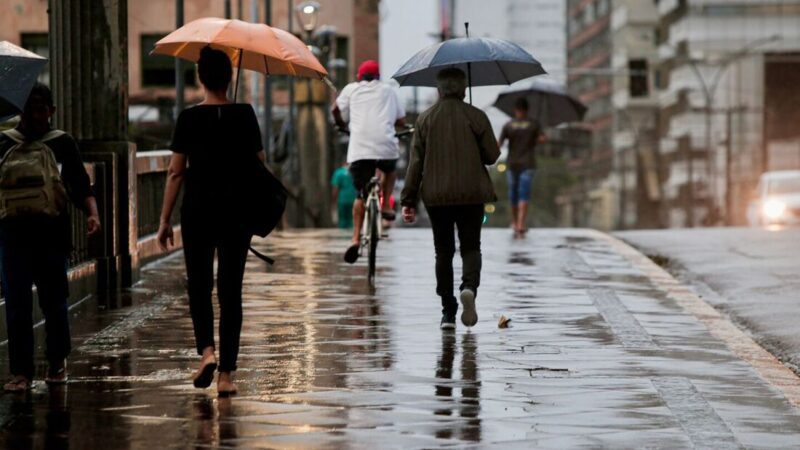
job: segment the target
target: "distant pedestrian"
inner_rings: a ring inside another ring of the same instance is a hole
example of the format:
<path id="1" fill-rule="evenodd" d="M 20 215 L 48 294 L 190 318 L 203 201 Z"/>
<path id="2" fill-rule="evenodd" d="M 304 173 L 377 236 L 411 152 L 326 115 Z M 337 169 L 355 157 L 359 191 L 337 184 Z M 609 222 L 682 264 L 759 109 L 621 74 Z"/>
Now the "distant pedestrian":
<path id="1" fill-rule="evenodd" d="M 359 195 L 353 205 L 354 228 L 352 241 L 344 256 L 346 262 L 353 263 L 358 259 L 360 247 L 360 233 L 365 213 L 364 201 L 368 195 L 367 186 L 378 170 L 381 172 L 382 208 L 382 218 L 394 222 L 396 215 L 390 203 L 396 179 L 396 167 L 399 156 L 399 146 L 395 131 L 396 127 L 405 127 L 405 112 L 395 91 L 390 85 L 381 81 L 379 66 L 376 61 L 368 60 L 361 64 L 358 71 L 358 81 L 344 87 L 337 98 L 332 113 L 336 124 L 343 129 L 349 128 L 350 136 L 347 159 L 356 189 Z"/>
<path id="2" fill-rule="evenodd" d="M 198 62 L 198 74 L 205 91 L 205 98 L 199 105 L 182 111 L 177 121 L 171 146 L 173 152 L 169 166 L 158 239 L 164 250 L 173 240 L 171 216 L 184 180 L 186 184 L 181 211 L 181 226 L 188 283 L 188 295 L 198 354 L 202 356 L 200 365 L 193 377 L 194 387 L 205 388 L 212 383 L 215 370 L 219 367 L 218 392 L 221 397 L 236 394 L 237 389 L 233 382 L 232 372 L 236 371 L 242 321 L 242 286 L 247 254 L 252 236 L 244 229 L 243 221 L 247 195 L 242 175 L 250 172 L 247 165 L 264 164 L 265 159 L 258 122 L 250 104 L 232 104 L 226 94 L 232 75 L 231 61 L 224 52 L 205 47 Z M 215 354 L 214 323 L 212 296 L 214 281 L 213 267 L 215 252 L 218 258 L 217 289 L 220 311 L 219 331 L 220 353 L 219 366 Z"/>
<path id="3" fill-rule="evenodd" d="M 332 190 L 332 204 L 336 206 L 338 227 L 341 229 L 349 229 L 353 227 L 353 203 L 357 197 L 357 192 L 354 185 L 352 177 L 348 169 L 348 165 L 344 163 L 334 171 L 331 182 Z"/>
<path id="4" fill-rule="evenodd" d="M 530 119 L 528 115 L 529 105 L 525 98 L 521 98 L 516 101 L 514 108 L 514 118 L 503 127 L 498 142 L 500 148 L 508 139 L 509 145 L 507 160 L 507 176 L 509 201 L 511 208 L 511 226 L 517 235 L 523 235 L 527 230 L 527 219 L 528 207 L 531 196 L 531 189 L 537 166 L 536 150 L 537 144 L 544 143 L 546 139 L 538 123 Z"/>
<path id="5" fill-rule="evenodd" d="M 416 218 L 416 209 L 420 199 L 424 203 L 432 224 L 436 261 L 437 294 L 441 297 L 443 315 L 440 324 L 442 329 L 454 329 L 458 304 L 453 294 L 453 259 L 455 252 L 454 226 L 458 232 L 463 269 L 460 297 L 463 308 L 461 320 L 465 326 L 474 326 L 478 319 L 475 307 L 482 263 L 480 239 L 485 203 L 496 201 L 495 191 L 485 166 L 495 163 L 500 154 L 488 117 L 483 111 L 465 103 L 466 77 L 463 71 L 453 68 L 440 71 L 436 79 L 440 98 L 436 104 L 420 115 L 417 121 L 401 202 L 405 222 L 413 222 Z"/>
<path id="6" fill-rule="evenodd" d="M 70 200 L 87 214 L 87 231 L 90 236 L 100 232 L 100 222 L 95 198 L 75 141 L 67 133 L 51 128 L 50 120 L 55 111 L 52 93 L 47 86 L 38 83 L 31 91 L 17 128 L 0 133 L 0 169 L 0 275 L 5 300 L 11 379 L 3 388 L 7 391 L 25 391 L 31 387 L 34 374 L 34 338 L 32 312 L 32 286 L 36 286 L 39 305 L 45 319 L 47 369 L 46 381 L 49 385 L 67 382 L 66 359 L 71 350 L 68 308 L 67 258 L 72 248 L 71 220 L 67 211 L 67 201 Z"/>

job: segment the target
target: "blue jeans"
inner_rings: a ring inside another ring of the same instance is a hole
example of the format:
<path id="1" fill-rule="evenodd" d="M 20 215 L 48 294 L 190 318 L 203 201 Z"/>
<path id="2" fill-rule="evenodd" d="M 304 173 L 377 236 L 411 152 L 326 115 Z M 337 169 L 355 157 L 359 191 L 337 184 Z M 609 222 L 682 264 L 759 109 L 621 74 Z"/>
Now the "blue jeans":
<path id="1" fill-rule="evenodd" d="M 10 233 L 0 228 L 0 275 L 5 301 L 10 369 L 11 375 L 22 375 L 32 380 L 34 373 L 34 338 L 32 308 L 33 301 L 32 286 L 36 285 L 39 305 L 45 320 L 46 344 L 46 356 L 51 365 L 60 364 L 71 352 L 70 331 L 68 317 L 68 296 L 67 259 L 63 249 L 44 243 L 40 235 L 33 233 Z"/>
<path id="2" fill-rule="evenodd" d="M 515 206 L 521 202 L 526 202 L 530 201 L 532 184 L 535 173 L 535 170 L 531 169 L 525 169 L 520 171 L 509 169 L 507 172 L 507 176 L 509 197 L 510 205 Z"/>

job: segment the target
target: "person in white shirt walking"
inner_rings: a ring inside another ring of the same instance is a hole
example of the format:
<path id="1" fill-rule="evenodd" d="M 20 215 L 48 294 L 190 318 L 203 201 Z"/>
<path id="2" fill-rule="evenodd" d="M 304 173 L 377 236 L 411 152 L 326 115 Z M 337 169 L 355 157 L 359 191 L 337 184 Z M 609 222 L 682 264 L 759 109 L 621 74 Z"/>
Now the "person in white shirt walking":
<path id="1" fill-rule="evenodd" d="M 354 231 L 352 243 L 344 255 L 345 262 L 354 263 L 359 256 L 360 234 L 364 218 L 364 200 L 367 196 L 366 187 L 378 169 L 382 172 L 382 192 L 383 198 L 382 215 L 385 220 L 394 221 L 396 214 L 389 204 L 396 179 L 395 169 L 399 155 L 399 145 L 396 136 L 396 127 L 405 127 L 405 112 L 396 93 L 391 86 L 380 81 L 379 65 L 376 61 L 368 60 L 361 64 L 358 71 L 358 81 L 349 84 L 342 90 L 337 98 L 332 111 L 335 122 L 340 129 L 347 129 L 349 124 L 350 137 L 347 157 L 354 184 L 360 195 L 353 204 Z"/>

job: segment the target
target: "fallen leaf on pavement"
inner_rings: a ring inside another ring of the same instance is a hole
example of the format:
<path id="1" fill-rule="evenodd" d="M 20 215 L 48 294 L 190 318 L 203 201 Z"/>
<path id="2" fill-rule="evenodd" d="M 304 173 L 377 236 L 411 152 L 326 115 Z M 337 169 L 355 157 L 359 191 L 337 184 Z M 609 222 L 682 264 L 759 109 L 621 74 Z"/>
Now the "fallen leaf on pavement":
<path id="1" fill-rule="evenodd" d="M 498 328 L 508 328 L 511 321 L 512 320 L 504 315 L 500 317 L 498 324 Z"/>

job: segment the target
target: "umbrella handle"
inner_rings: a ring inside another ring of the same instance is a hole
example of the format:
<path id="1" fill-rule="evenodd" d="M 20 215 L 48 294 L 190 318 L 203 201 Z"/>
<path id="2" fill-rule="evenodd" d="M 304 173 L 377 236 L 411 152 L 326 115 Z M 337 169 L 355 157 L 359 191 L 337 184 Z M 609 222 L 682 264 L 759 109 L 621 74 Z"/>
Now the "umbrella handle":
<path id="1" fill-rule="evenodd" d="M 238 89 L 240 77 L 242 61 L 243 57 L 243 49 L 239 49 L 239 58 L 237 66 L 237 72 L 235 85 L 234 92 L 233 103 L 237 102 L 238 93 Z"/>

